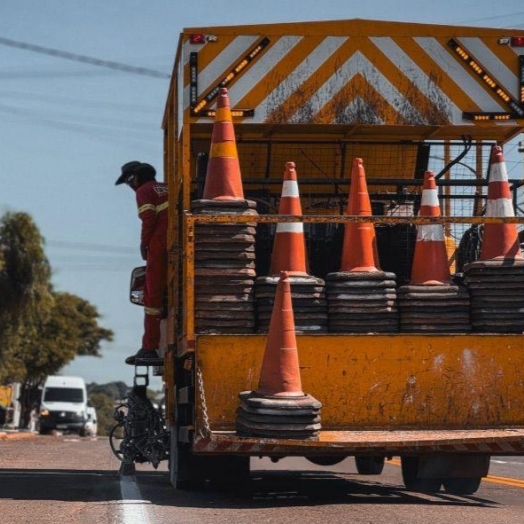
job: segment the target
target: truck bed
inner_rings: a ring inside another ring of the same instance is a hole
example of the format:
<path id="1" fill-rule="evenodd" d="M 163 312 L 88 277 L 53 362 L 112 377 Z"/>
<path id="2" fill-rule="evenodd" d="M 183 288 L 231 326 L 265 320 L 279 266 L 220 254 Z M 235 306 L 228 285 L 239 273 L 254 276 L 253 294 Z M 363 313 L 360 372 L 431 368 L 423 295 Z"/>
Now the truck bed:
<path id="1" fill-rule="evenodd" d="M 196 453 L 215 454 L 264 455 L 274 456 L 331 455 L 375 454 L 386 455 L 433 453 L 457 453 L 466 454 L 487 453 L 491 455 L 518 455 L 524 453 L 524 428 L 516 429 L 467 430 L 359 431 L 321 431 L 318 440 L 306 441 L 283 439 L 256 438 L 238 437 L 234 432 L 222 431 L 213 431 L 205 437 L 201 435 L 195 438 L 193 449 Z"/>

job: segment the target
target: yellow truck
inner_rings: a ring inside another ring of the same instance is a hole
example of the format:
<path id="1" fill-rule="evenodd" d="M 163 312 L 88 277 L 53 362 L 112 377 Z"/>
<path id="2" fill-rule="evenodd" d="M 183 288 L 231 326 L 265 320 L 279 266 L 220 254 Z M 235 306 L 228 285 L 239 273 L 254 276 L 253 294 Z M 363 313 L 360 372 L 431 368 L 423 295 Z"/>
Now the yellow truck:
<path id="1" fill-rule="evenodd" d="M 380 320 L 363 330 L 332 330 L 323 320 L 297 320 L 297 343 L 303 389 L 322 403 L 321 428 L 316 439 L 240 436 L 235 427 L 240 392 L 256 390 L 267 336 L 254 281 L 268 275 L 276 225 L 292 221 L 304 223 L 309 272 L 320 280 L 339 270 L 344 226 L 363 218 L 345 213 L 353 160 L 361 157 L 365 168 L 374 224 L 382 271 L 393 273 L 397 287 L 409 285 L 417 227 L 429 221 L 417 216 L 425 171 L 434 171 L 443 216 L 431 222 L 442 224 L 453 283 L 464 287 L 464 266 L 478 259 L 484 223 L 523 225 L 517 195 L 523 176 L 509 169 L 509 182 L 517 217 L 485 216 L 490 152 L 494 145 L 505 146 L 506 159 L 517 152 L 510 147 L 524 130 L 524 30 L 417 24 L 354 19 L 305 23 L 187 28 L 180 36 L 164 118 L 165 179 L 169 186 L 169 294 L 165 327 L 165 357 L 166 419 L 171 432 L 170 475 L 175 488 L 193 487 L 207 480 L 240 479 L 249 473 L 249 457 L 302 456 L 317 464 L 333 464 L 353 455 L 360 474 L 380 474 L 386 458 L 400 456 L 405 486 L 411 490 L 474 493 L 487 473 L 491 455 L 524 455 L 524 320 L 518 312 L 510 324 L 501 320 L 478 329 L 473 321 L 464 330 L 441 329 L 433 318 L 434 329 L 380 331 Z M 256 203 L 256 214 L 200 213 L 192 204 L 202 199 L 219 89 L 228 91 L 245 199 Z M 245 229 L 249 263 L 232 273 L 221 261 L 220 226 Z M 286 162 L 295 162 L 303 214 L 293 217 L 277 214 Z M 232 280 L 246 288 L 233 293 L 243 307 L 228 308 L 221 303 L 234 301 L 225 290 Z M 500 295 L 517 297 L 522 291 L 519 278 Z M 420 310 L 414 316 L 422 318 L 435 312 Z"/>

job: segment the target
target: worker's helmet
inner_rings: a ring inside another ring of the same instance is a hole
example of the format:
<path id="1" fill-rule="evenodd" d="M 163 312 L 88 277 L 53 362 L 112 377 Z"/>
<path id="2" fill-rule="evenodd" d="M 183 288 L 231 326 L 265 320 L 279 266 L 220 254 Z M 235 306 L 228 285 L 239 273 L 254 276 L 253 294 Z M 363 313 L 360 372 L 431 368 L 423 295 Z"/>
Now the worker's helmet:
<path id="1" fill-rule="evenodd" d="M 131 161 L 121 166 L 121 174 L 116 181 L 114 185 L 119 185 L 124 183 L 128 183 L 129 179 L 135 175 L 135 169 L 142 164 L 138 161 Z"/>
<path id="2" fill-rule="evenodd" d="M 140 163 L 140 165 L 133 168 L 133 174 L 136 176 L 137 186 L 138 188 L 148 181 L 155 180 L 156 172 L 155 168 L 151 165 L 146 163 Z"/>

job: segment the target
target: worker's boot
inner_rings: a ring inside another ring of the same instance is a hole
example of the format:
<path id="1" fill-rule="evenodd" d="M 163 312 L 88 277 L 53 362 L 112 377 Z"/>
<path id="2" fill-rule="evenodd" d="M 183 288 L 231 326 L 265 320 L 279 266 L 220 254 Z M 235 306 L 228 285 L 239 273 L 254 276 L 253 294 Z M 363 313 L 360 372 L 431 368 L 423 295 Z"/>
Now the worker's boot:
<path id="1" fill-rule="evenodd" d="M 162 366 L 164 363 L 164 359 L 158 355 L 157 350 L 152 350 L 141 348 L 136 354 L 126 358 L 125 363 L 131 365 L 139 365 Z"/>

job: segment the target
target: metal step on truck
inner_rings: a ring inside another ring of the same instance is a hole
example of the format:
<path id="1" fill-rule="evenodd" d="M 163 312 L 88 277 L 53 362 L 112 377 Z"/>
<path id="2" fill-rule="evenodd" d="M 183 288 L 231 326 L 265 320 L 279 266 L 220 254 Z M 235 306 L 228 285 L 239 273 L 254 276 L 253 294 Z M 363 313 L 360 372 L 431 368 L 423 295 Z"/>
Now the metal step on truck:
<path id="1" fill-rule="evenodd" d="M 170 476 L 175 488 L 194 487 L 208 480 L 240 480 L 249 474 L 249 457 L 302 456 L 317 464 L 333 464 L 353 455 L 360 474 L 380 474 L 386 458 L 400 457 L 405 486 L 410 490 L 474 493 L 487 473 L 491 455 L 524 455 L 524 264 L 520 250 L 522 165 L 515 145 L 524 128 L 524 32 L 507 29 L 427 25 L 355 19 L 345 21 L 188 28 L 180 36 L 164 118 L 165 178 L 169 186 L 169 294 L 164 330 L 166 422 L 170 432 Z M 271 313 L 282 304 L 276 293 L 281 270 L 288 271 L 302 393 L 316 401 L 305 410 L 294 393 L 264 388 L 265 381 L 282 371 L 265 365 L 270 340 L 286 329 L 271 327 Z"/>

